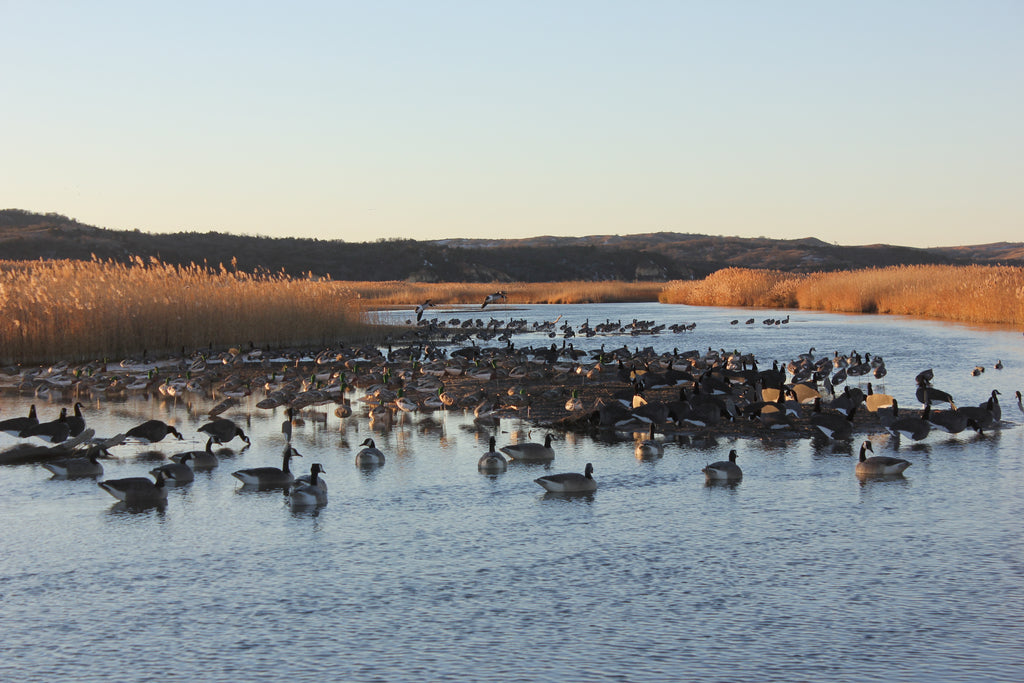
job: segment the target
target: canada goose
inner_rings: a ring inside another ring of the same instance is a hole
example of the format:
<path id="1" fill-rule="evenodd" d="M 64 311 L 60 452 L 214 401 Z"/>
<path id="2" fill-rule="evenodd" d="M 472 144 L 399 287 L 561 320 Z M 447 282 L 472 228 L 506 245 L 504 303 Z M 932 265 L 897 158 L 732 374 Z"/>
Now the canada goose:
<path id="1" fill-rule="evenodd" d="M 890 433 L 896 436 L 905 436 L 916 441 L 920 441 L 927 437 L 931 429 L 930 415 L 931 411 L 931 404 L 927 403 L 924 411 L 920 417 L 914 416 L 900 416 L 896 413 L 897 407 L 894 403 L 894 410 L 895 420 L 887 428 Z"/>
<path id="2" fill-rule="evenodd" d="M 963 414 L 968 421 L 973 421 L 975 425 L 975 429 L 979 430 L 993 426 L 996 421 L 994 413 L 995 397 L 991 396 L 982 406 L 966 406 L 958 410 Z"/>
<path id="3" fill-rule="evenodd" d="M 0 430 L 14 436 L 19 436 L 21 432 L 29 428 L 38 424 L 36 407 L 33 403 L 30 408 L 27 416 L 10 418 L 0 421 Z"/>
<path id="4" fill-rule="evenodd" d="M 231 474 L 245 484 L 264 488 L 277 488 L 289 486 L 294 480 L 294 476 L 289 469 L 289 462 L 292 457 L 302 457 L 290 444 L 284 449 L 282 466 L 280 469 L 272 467 L 265 467 L 253 468 L 235 471 Z"/>
<path id="5" fill-rule="evenodd" d="M 69 435 L 73 437 L 82 433 L 85 429 L 85 420 L 82 412 L 83 404 L 77 401 L 74 405 L 74 416 L 67 416 L 65 420 L 69 428 Z"/>
<path id="6" fill-rule="evenodd" d="M 385 465 L 385 456 L 380 450 L 376 448 L 373 438 L 367 438 L 359 445 L 363 447 L 357 454 L 355 458 L 355 463 L 357 467 L 378 467 Z"/>
<path id="7" fill-rule="evenodd" d="M 948 411 L 931 412 L 927 420 L 936 428 L 952 434 L 956 434 L 962 432 L 967 426 L 968 420 L 968 416 L 960 410 L 946 410 Z"/>
<path id="8" fill-rule="evenodd" d="M 584 474 L 574 473 L 561 473 L 538 478 L 534 481 L 550 493 L 587 493 L 595 491 L 598 483 L 592 478 L 593 468 L 592 463 L 586 463 Z"/>
<path id="9" fill-rule="evenodd" d="M 505 454 L 514 461 L 528 463 L 548 463 L 552 461 L 555 455 L 551 446 L 552 436 L 547 433 L 543 444 L 530 442 L 506 445 L 499 450 Z"/>
<path id="10" fill-rule="evenodd" d="M 212 452 L 212 439 L 208 439 L 205 450 L 195 450 L 171 455 L 170 459 L 175 462 L 184 462 L 187 457 L 191 462 L 191 468 L 196 471 L 209 470 L 216 468 L 219 464 L 219 458 Z"/>
<path id="11" fill-rule="evenodd" d="M 98 486 L 116 498 L 130 505 L 154 505 L 164 503 L 167 498 L 167 491 L 162 474 L 158 473 L 155 478 L 155 482 L 145 477 L 134 477 L 103 481 L 98 483 Z"/>
<path id="12" fill-rule="evenodd" d="M 899 475 L 912 464 L 908 460 L 887 456 L 878 456 L 866 457 L 866 450 L 874 451 L 870 441 L 864 441 L 860 449 L 859 460 L 855 468 L 856 474 L 861 476 L 884 475 Z"/>
<path id="13" fill-rule="evenodd" d="M 653 421 L 650 425 L 648 438 L 638 441 L 635 445 L 634 451 L 636 459 L 651 459 L 663 457 L 663 444 L 654 439 L 655 429 Z"/>
<path id="14" fill-rule="evenodd" d="M 173 427 L 159 420 L 153 419 L 145 422 L 137 426 L 130 429 L 126 432 L 126 437 L 132 437 L 144 443 L 155 443 L 161 441 L 169 434 L 173 435 L 179 440 L 183 440 L 183 436 Z"/>
<path id="15" fill-rule="evenodd" d="M 1001 407 L 999 403 L 998 396 L 1001 393 L 997 390 L 993 389 L 990 396 L 991 405 L 989 406 L 987 402 L 978 407 L 987 407 L 991 410 L 994 422 L 998 422 L 1001 421 L 1002 414 L 1001 413 Z"/>
<path id="16" fill-rule="evenodd" d="M 845 416 L 839 413 L 821 413 L 820 408 L 820 400 L 815 400 L 814 411 L 810 417 L 810 423 L 826 437 L 833 440 L 846 440 L 852 437 L 853 420 L 857 409 L 856 403 Z"/>
<path id="17" fill-rule="evenodd" d="M 495 303 L 499 301 L 507 299 L 506 293 L 504 291 L 500 291 L 489 295 L 487 295 L 481 307 L 481 311 L 489 304 Z"/>
<path id="18" fill-rule="evenodd" d="M 289 496 L 293 505 L 299 506 L 312 505 L 325 505 L 327 501 L 327 484 L 319 475 L 325 472 L 320 463 L 313 463 L 310 470 L 310 474 L 301 476 L 292 483 L 289 489 Z"/>
<path id="19" fill-rule="evenodd" d="M 427 308 L 434 306 L 430 298 L 423 303 L 417 306 L 415 310 L 416 312 L 416 321 L 419 323 L 422 318 L 423 314 Z"/>
<path id="20" fill-rule="evenodd" d="M 491 436 L 489 440 L 489 451 L 482 455 L 478 461 L 478 469 L 481 473 L 490 474 L 497 474 L 507 471 L 507 462 L 501 454 L 495 450 L 495 437 Z"/>
<path id="21" fill-rule="evenodd" d="M 1024 400 L 1022 400 L 1022 395 L 1021 391 L 1017 390 L 1015 394 L 1017 401 L 1018 408 L 1023 415 L 1024 413 Z"/>
<path id="22" fill-rule="evenodd" d="M 920 383 L 916 391 L 916 398 L 923 404 L 934 403 L 948 403 L 952 408 L 956 408 L 955 403 L 949 393 L 932 387 L 926 383 Z"/>
<path id="23" fill-rule="evenodd" d="M 35 437 L 51 443 L 59 443 L 67 440 L 70 436 L 70 428 L 67 423 L 67 408 L 61 408 L 59 417 L 55 420 L 31 426 L 22 431 L 19 435 L 22 438 Z"/>
<path id="24" fill-rule="evenodd" d="M 708 465 L 701 470 L 706 476 L 706 480 L 711 481 L 739 481 L 742 477 L 742 469 L 736 464 L 737 454 L 734 448 L 729 454 L 729 459 L 726 461 L 720 461 Z"/>
<path id="25" fill-rule="evenodd" d="M 104 471 L 102 465 L 98 460 L 100 448 L 89 448 L 84 457 L 78 457 L 43 463 L 43 467 L 51 472 L 54 478 L 66 479 L 102 476 Z"/>
<path id="26" fill-rule="evenodd" d="M 1004 367 L 1002 362 L 1001 359 L 997 359 L 997 363 L 993 366 L 995 370 L 1000 370 Z"/>
<path id="27" fill-rule="evenodd" d="M 176 462 L 172 462 L 158 467 L 149 472 L 155 476 L 159 474 L 163 476 L 165 482 L 172 484 L 182 484 L 189 483 L 194 481 L 194 470 L 186 463 L 193 458 L 191 453 L 185 453 Z"/>
<path id="28" fill-rule="evenodd" d="M 198 428 L 198 431 L 208 434 L 215 444 L 222 444 L 229 442 L 237 436 L 247 445 L 251 445 L 250 439 L 245 434 L 243 430 L 228 419 L 218 418 L 207 423 Z"/>

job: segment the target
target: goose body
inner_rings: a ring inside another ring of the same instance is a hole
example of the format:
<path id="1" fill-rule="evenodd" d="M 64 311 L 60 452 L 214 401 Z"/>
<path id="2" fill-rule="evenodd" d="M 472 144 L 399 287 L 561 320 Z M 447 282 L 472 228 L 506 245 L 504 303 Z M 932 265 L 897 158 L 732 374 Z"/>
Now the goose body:
<path id="1" fill-rule="evenodd" d="M 495 450 L 495 439 L 492 435 L 489 440 L 489 451 L 482 455 L 478 462 L 478 469 L 481 473 L 488 474 L 498 474 L 506 471 L 508 464 L 503 455 Z"/>
<path id="2" fill-rule="evenodd" d="M 899 475 L 912 464 L 908 461 L 903 459 L 887 456 L 876 456 L 866 457 L 866 450 L 874 451 L 870 441 L 865 441 L 861 446 L 858 463 L 856 464 L 855 471 L 857 475 L 866 476 L 889 475 Z"/>
<path id="3" fill-rule="evenodd" d="M 552 436 L 549 434 L 545 436 L 544 444 L 529 442 L 514 444 L 504 446 L 499 450 L 511 459 L 515 461 L 527 463 L 548 463 L 552 461 L 555 455 L 551 446 Z"/>
<path id="4" fill-rule="evenodd" d="M 205 433 L 212 439 L 214 443 L 221 444 L 227 443 L 234 439 L 237 435 L 247 446 L 251 444 L 250 440 L 245 434 L 243 430 L 228 419 L 219 418 L 206 423 L 197 429 Z"/>
<path id="5" fill-rule="evenodd" d="M 852 437 L 853 421 L 857 408 L 855 403 L 846 416 L 839 413 L 820 413 L 820 401 L 815 401 L 815 410 L 810 417 L 811 424 L 821 433 L 828 438 L 834 440 L 846 440 Z"/>
<path id="6" fill-rule="evenodd" d="M 363 448 L 358 452 L 355 459 L 355 463 L 357 467 L 378 467 L 385 465 L 385 456 L 380 450 L 376 448 L 373 438 L 368 438 L 360 444 Z"/>
<path id="7" fill-rule="evenodd" d="M 184 462 L 188 458 L 191 462 L 191 468 L 196 471 L 209 470 L 216 468 L 219 464 L 219 458 L 212 451 L 212 439 L 208 439 L 205 450 L 200 451 L 198 450 L 175 454 L 170 457 L 173 462 Z"/>
<path id="8" fill-rule="evenodd" d="M 488 305 L 506 299 L 506 294 L 504 291 L 500 291 L 486 296 L 486 297 L 481 307 L 481 311 Z"/>
<path id="9" fill-rule="evenodd" d="M 736 463 L 737 455 L 735 450 L 730 450 L 728 461 L 721 461 L 709 464 L 701 470 L 705 475 L 707 481 L 739 481 L 742 477 L 742 470 Z"/>
<path id="10" fill-rule="evenodd" d="M 33 403 L 30 408 L 27 416 L 21 417 L 10 418 L 0 421 L 0 431 L 5 432 L 13 436 L 18 436 L 25 430 L 38 424 L 36 407 Z"/>
<path id="11" fill-rule="evenodd" d="M 163 503 L 167 498 L 167 491 L 162 475 L 158 472 L 155 482 L 146 477 L 132 477 L 99 482 L 98 486 L 119 500 L 131 505 L 151 505 Z"/>
<path id="12" fill-rule="evenodd" d="M 81 402 L 76 402 L 73 407 L 75 415 L 67 416 L 65 420 L 69 428 L 69 435 L 72 437 L 77 436 L 85 430 L 85 420 L 82 411 L 83 406 Z"/>
<path id="13" fill-rule="evenodd" d="M 635 457 L 639 459 L 654 459 L 663 457 L 663 444 L 654 439 L 655 429 L 652 421 L 649 430 L 648 438 L 640 440 L 635 444 L 634 451 Z"/>
<path id="14" fill-rule="evenodd" d="M 100 450 L 94 448 L 89 450 L 85 457 L 78 457 L 43 463 L 43 467 L 52 473 L 53 477 L 62 479 L 81 478 L 102 476 L 104 472 L 102 464 L 96 459 Z"/>
<path id="15" fill-rule="evenodd" d="M 149 472 L 155 476 L 159 474 L 163 476 L 164 481 L 170 484 L 182 484 L 189 483 L 194 481 L 194 471 L 187 463 L 193 456 L 189 453 L 185 453 L 180 457 L 178 461 L 169 463 L 158 467 Z"/>
<path id="16" fill-rule="evenodd" d="M 22 431 L 19 435 L 22 438 L 27 438 L 34 437 L 50 443 L 60 443 L 66 440 L 71 436 L 70 432 L 70 428 L 67 422 L 67 412 L 66 408 L 62 408 L 58 419 L 48 422 L 35 424 Z"/>
<path id="17" fill-rule="evenodd" d="M 292 483 L 289 489 L 289 496 L 293 505 L 301 506 L 312 505 L 325 505 L 327 501 L 327 484 L 319 475 L 325 471 L 319 463 L 312 463 L 310 474 L 301 476 Z"/>
<path id="18" fill-rule="evenodd" d="M 252 468 L 235 471 L 231 474 L 238 479 L 245 485 L 266 488 L 279 488 L 288 486 L 293 483 L 295 479 L 289 468 L 290 458 L 302 456 L 295 449 L 288 445 L 285 449 L 281 468 L 269 467 Z"/>
<path id="19" fill-rule="evenodd" d="M 126 437 L 131 437 L 143 443 L 156 443 L 162 440 L 169 434 L 174 436 L 179 440 L 183 440 L 183 436 L 174 427 L 159 420 L 153 419 L 145 422 L 130 429 L 126 433 Z"/>
<path id="20" fill-rule="evenodd" d="M 592 463 L 587 463 L 583 474 L 577 473 L 561 473 L 538 478 L 534 481 L 550 493 L 587 493 L 595 491 L 598 483 L 592 478 L 593 468 Z"/>
<path id="21" fill-rule="evenodd" d="M 894 401 L 894 421 L 886 427 L 891 434 L 898 436 L 904 436 L 913 440 L 918 441 L 922 440 L 927 437 L 931 429 L 930 415 L 931 411 L 931 403 L 927 404 L 921 417 L 913 416 L 898 416 L 898 406 Z"/>

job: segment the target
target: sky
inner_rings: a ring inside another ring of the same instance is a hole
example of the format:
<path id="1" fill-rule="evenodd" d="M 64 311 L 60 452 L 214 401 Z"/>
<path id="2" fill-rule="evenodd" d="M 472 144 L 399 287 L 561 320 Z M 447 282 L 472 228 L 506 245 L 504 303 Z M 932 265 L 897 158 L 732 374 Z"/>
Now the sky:
<path id="1" fill-rule="evenodd" d="M 884 243 L 924 247 L 1024 240 L 1024 3 L 1019 0 L 901 0 L 827 1 L 379 0 L 199 2 L 0 0 L 0 207 L 62 214 L 98 227 L 149 232 L 205 231 L 347 240 L 570 236 L 672 232 L 787 239 L 811 237 L 846 245 Z"/>

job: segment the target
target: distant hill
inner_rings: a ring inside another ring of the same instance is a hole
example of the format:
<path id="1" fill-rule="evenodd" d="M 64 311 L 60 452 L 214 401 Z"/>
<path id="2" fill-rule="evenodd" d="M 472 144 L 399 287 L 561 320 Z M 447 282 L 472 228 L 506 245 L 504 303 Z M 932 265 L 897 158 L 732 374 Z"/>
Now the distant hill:
<path id="1" fill-rule="evenodd" d="M 454 239 L 428 241 L 384 240 L 369 242 L 231 235 L 217 232 L 161 234 L 112 230 L 86 225 L 59 214 L 37 214 L 15 209 L 0 210 L 0 259 L 15 260 L 100 258 L 126 261 L 136 256 L 175 264 L 204 263 L 212 267 L 234 263 L 240 271 L 263 269 L 298 276 L 308 273 L 338 280 L 401 280 L 439 282 L 606 280 L 665 280 L 700 278 L 725 267 L 767 268 L 793 272 L 829 271 L 878 266 L 922 264 L 995 264 L 1024 265 L 1024 242 L 922 249 L 887 245 L 849 246 L 830 244 L 814 238 L 791 240 L 713 236 L 667 232 L 624 236 L 548 237 L 508 240 Z"/>

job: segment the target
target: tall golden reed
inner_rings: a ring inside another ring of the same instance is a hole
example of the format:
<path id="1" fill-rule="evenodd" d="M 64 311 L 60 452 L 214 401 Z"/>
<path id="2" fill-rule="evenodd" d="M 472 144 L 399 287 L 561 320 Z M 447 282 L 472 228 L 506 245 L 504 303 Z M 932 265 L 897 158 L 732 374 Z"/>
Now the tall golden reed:
<path id="1" fill-rule="evenodd" d="M 1024 325 L 1024 268 L 1004 266 L 895 266 L 891 267 L 803 275 L 769 271 L 731 268 L 716 272 L 702 281 L 669 283 L 659 298 L 661 302 L 711 306 L 744 306 L 790 308 L 844 312 L 893 314 L 977 323 Z"/>
<path id="2" fill-rule="evenodd" d="M 357 292 L 366 307 L 378 307 L 416 306 L 429 299 L 436 304 L 481 304 L 487 296 L 497 291 L 505 291 L 507 298 L 505 303 L 518 304 L 562 304 L 655 301 L 663 286 L 662 282 L 578 281 L 533 283 L 416 283 L 401 281 L 382 282 L 347 282 L 348 286 Z"/>
<path id="3" fill-rule="evenodd" d="M 146 351 L 155 354 L 212 347 L 247 346 L 250 341 L 260 346 L 325 345 L 372 334 L 362 320 L 364 310 L 353 290 L 343 283 L 290 278 L 280 274 L 251 274 L 229 270 L 222 265 L 216 272 L 197 265 L 180 267 L 137 258 L 128 265 L 107 261 L 70 261 L 0 262 L 0 362 L 38 362 L 67 359 L 117 358 Z"/>

